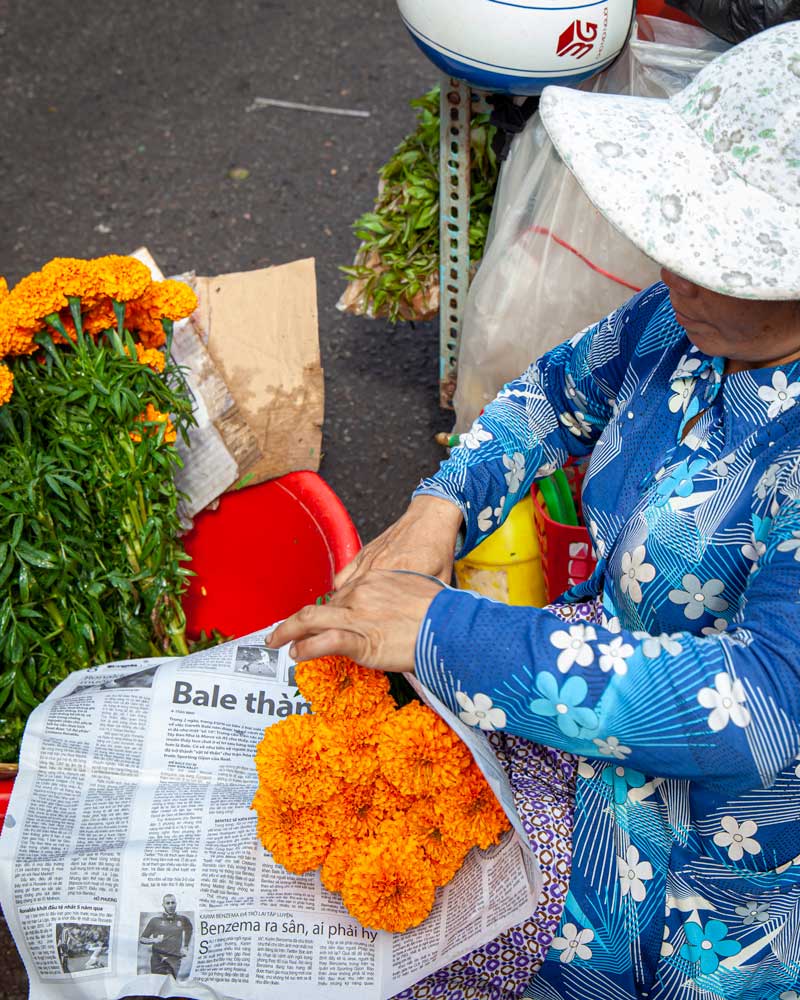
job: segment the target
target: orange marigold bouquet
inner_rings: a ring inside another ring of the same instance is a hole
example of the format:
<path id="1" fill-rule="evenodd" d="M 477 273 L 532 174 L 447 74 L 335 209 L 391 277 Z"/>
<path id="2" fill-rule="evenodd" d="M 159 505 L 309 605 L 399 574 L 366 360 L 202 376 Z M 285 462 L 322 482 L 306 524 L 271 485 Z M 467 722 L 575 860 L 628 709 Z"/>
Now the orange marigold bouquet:
<path id="1" fill-rule="evenodd" d="M 398 708 L 385 674 L 365 668 L 342 656 L 328 656 L 298 664 L 295 676 L 300 691 L 312 706 L 313 714 L 291 716 L 267 729 L 255 755 L 259 786 L 253 802 L 260 841 L 278 863 L 297 875 L 320 867 L 324 887 L 340 894 L 349 912 L 365 926 L 399 933 L 420 924 L 433 908 L 435 889 L 451 880 L 472 847 L 488 848 L 510 825 L 468 749 L 439 716 L 416 700 Z"/>
<path id="2" fill-rule="evenodd" d="M 180 460 L 172 445 L 191 419 L 191 404 L 185 380 L 168 355 L 173 322 L 189 315 L 197 305 L 194 293 L 184 282 L 152 280 L 149 269 L 135 258 L 114 255 L 88 260 L 57 257 L 10 289 L 0 277 L 0 742 L 1 760 L 13 760 L 27 713 L 71 670 L 118 658 L 187 652 L 180 599 L 188 573 L 178 537 L 177 494 L 171 474 Z"/>

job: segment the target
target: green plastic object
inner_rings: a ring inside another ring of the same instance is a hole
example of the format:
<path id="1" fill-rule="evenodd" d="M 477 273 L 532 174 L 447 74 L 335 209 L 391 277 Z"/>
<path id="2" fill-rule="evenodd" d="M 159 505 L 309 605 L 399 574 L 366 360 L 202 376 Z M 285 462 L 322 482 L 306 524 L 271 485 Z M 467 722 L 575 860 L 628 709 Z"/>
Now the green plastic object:
<path id="1" fill-rule="evenodd" d="M 579 524 L 575 505 L 566 475 L 562 469 L 558 469 L 551 475 L 536 482 L 542 494 L 548 516 L 553 520 L 559 523 L 575 526 Z"/>
<path id="2" fill-rule="evenodd" d="M 553 479 L 561 499 L 564 518 L 563 523 L 578 527 L 579 521 L 576 506 L 569 484 L 567 477 L 563 469 L 559 468 L 553 474 Z"/>

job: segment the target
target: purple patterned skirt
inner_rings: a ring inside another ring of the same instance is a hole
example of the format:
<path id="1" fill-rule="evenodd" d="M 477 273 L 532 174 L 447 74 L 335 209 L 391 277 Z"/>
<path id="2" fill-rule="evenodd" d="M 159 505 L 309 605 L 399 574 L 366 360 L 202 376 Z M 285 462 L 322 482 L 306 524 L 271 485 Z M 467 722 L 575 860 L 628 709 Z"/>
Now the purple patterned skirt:
<path id="1" fill-rule="evenodd" d="M 518 812 L 541 871 L 544 886 L 537 907 L 525 923 L 513 927 L 486 945 L 473 951 L 396 995 L 392 1000 L 517 1000 L 541 965 L 559 925 L 568 889 L 571 870 L 571 851 L 576 758 L 566 752 L 543 746 L 509 734 L 494 732 L 486 735 L 510 780 Z M 581 621 L 600 624 L 600 601 L 572 604 L 553 604 L 547 608 L 564 621 Z"/>

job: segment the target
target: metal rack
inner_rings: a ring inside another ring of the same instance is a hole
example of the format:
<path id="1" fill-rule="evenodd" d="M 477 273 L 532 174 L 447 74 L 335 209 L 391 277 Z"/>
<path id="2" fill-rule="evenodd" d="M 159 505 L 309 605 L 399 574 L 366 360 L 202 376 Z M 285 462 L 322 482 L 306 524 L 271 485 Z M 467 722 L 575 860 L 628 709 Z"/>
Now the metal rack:
<path id="1" fill-rule="evenodd" d="M 489 109 L 483 94 L 475 91 L 465 82 L 443 75 L 440 91 L 440 310 L 440 406 L 450 410 L 456 386 L 459 340 L 470 279 L 469 225 L 470 221 L 470 124 L 473 114 Z"/>

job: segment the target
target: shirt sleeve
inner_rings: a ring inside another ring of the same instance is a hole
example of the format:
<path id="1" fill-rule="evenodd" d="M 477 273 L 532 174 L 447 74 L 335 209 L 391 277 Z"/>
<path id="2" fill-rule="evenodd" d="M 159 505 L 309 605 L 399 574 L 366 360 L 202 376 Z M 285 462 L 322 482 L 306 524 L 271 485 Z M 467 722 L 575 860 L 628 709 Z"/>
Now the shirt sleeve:
<path id="1" fill-rule="evenodd" d="M 432 603 L 417 639 L 416 668 L 419 678 L 466 723 L 486 730 L 503 729 L 531 740 L 585 756 L 619 761 L 618 779 L 643 783 L 645 774 L 693 781 L 721 791 L 766 787 L 795 760 L 800 748 L 800 649 L 800 499 L 783 505 L 766 540 L 766 548 L 749 581 L 737 622 L 722 634 L 697 635 L 688 631 L 654 636 L 562 621 L 545 609 L 506 606 L 464 591 L 444 590 Z"/>
<path id="2" fill-rule="evenodd" d="M 144 938 L 149 938 L 153 936 L 155 932 L 153 919 L 151 918 L 142 932 L 140 936 Z"/>
<path id="3" fill-rule="evenodd" d="M 182 916 L 181 918 L 183 926 L 183 941 L 184 947 L 188 947 L 191 941 L 193 930 L 193 926 L 189 918 Z"/>
<path id="4" fill-rule="evenodd" d="M 486 408 L 434 476 L 423 480 L 414 495 L 431 495 L 450 500 L 460 508 L 464 519 L 465 540 L 458 556 L 466 554 L 503 523 L 514 504 L 526 494 L 535 478 L 551 474 L 571 457 L 588 456 L 611 417 L 637 344 L 655 310 L 669 298 L 666 287 L 660 282 L 633 297 L 612 314 L 557 347 L 530 366 L 520 379 L 508 383 Z"/>

